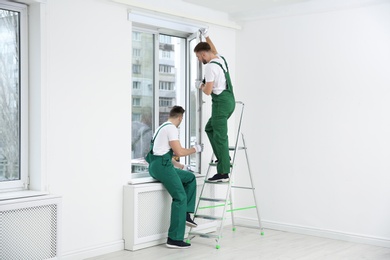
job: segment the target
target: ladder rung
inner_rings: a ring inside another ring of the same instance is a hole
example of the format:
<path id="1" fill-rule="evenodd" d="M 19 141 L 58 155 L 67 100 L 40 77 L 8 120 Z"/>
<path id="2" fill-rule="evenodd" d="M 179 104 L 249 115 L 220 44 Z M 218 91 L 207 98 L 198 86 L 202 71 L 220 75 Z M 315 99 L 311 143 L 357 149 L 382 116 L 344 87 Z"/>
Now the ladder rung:
<path id="1" fill-rule="evenodd" d="M 227 185 L 230 183 L 228 182 L 217 182 L 209 181 L 205 181 L 205 183 L 213 184 L 224 185 L 222 184 Z"/>
<path id="2" fill-rule="evenodd" d="M 217 163 L 211 162 L 210 161 L 209 166 L 213 166 L 216 167 L 217 165 Z M 230 167 L 233 167 L 232 163 L 230 163 Z"/>
<path id="3" fill-rule="evenodd" d="M 238 186 L 231 186 L 231 188 L 246 189 L 254 190 L 255 188 L 250 187 Z"/>
<path id="4" fill-rule="evenodd" d="M 231 210 L 227 210 L 227 212 L 231 212 L 236 211 L 246 210 L 256 208 L 256 206 L 247 206 L 249 207 L 235 208 Z"/>
<path id="5" fill-rule="evenodd" d="M 218 217 L 207 215 L 195 215 L 194 218 L 200 218 L 212 220 L 220 220 L 224 219 L 222 217 Z"/>
<path id="6" fill-rule="evenodd" d="M 191 235 L 203 237 L 208 238 L 220 238 L 220 236 L 218 235 L 205 233 L 197 232 L 189 232 L 188 235 L 191 236 Z"/>
<path id="7" fill-rule="evenodd" d="M 200 197 L 199 200 L 209 201 L 216 202 L 223 202 L 227 201 L 225 199 L 221 199 L 213 198 Z"/>
<path id="8" fill-rule="evenodd" d="M 244 146 L 239 146 L 238 145 L 237 150 L 241 150 L 248 149 Z M 235 150 L 235 146 L 230 146 L 229 149 L 230 151 L 234 151 Z"/>

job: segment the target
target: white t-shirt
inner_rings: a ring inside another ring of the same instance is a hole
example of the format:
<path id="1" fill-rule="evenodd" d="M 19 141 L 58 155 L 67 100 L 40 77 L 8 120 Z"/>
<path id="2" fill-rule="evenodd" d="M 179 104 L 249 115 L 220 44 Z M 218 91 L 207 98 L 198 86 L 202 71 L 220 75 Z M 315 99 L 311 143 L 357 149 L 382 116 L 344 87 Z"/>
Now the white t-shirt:
<path id="1" fill-rule="evenodd" d="M 219 65 L 214 63 L 211 63 L 211 61 L 215 61 L 221 64 L 225 70 L 226 72 L 227 70 L 224 60 L 221 58 L 219 54 L 217 54 L 218 58 L 212 59 L 205 67 L 205 78 L 206 82 L 214 82 L 214 84 L 212 92 L 217 95 L 219 95 L 222 91 L 226 89 L 226 79 L 223 71 Z"/>
<path id="2" fill-rule="evenodd" d="M 160 126 L 156 131 L 153 137 L 154 138 L 157 132 L 159 133 L 158 134 L 154 141 L 153 152 L 154 155 L 156 155 L 160 156 L 166 154 L 171 148 L 169 144 L 169 142 L 175 140 L 179 140 L 179 135 L 178 128 L 174 125 L 172 123 L 168 123 L 166 122 Z M 166 126 L 162 127 L 162 126 L 166 124 L 168 124 Z M 158 132 L 158 129 L 159 129 L 161 128 L 162 129 Z"/>

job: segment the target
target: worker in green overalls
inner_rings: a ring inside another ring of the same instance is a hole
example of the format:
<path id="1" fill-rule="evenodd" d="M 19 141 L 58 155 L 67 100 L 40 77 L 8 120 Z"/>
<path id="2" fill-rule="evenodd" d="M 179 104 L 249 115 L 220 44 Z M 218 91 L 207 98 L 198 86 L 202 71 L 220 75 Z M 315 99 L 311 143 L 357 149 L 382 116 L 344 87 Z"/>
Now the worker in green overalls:
<path id="1" fill-rule="evenodd" d="M 197 80 L 195 86 L 203 91 L 207 95 L 211 95 L 212 99 L 212 111 L 211 116 L 206 125 L 205 130 L 207 134 L 217 161 L 217 174 L 207 180 L 214 182 L 229 182 L 230 165 L 230 161 L 228 137 L 228 120 L 234 111 L 235 107 L 235 100 L 232 83 L 230 78 L 228 66 L 225 58 L 218 54 L 218 53 L 208 34 L 207 29 L 201 29 L 200 32 L 206 40 L 206 42 L 200 42 L 195 46 L 194 51 L 199 61 L 206 65 L 204 74 L 205 78 L 204 81 Z"/>
<path id="2" fill-rule="evenodd" d="M 190 218 L 190 213 L 193 213 L 195 209 L 196 187 L 196 178 L 192 172 L 185 170 L 187 167 L 173 159 L 173 155 L 180 157 L 186 156 L 195 153 L 203 152 L 203 144 L 195 144 L 192 148 L 188 149 L 182 147 L 179 140 L 179 136 L 178 127 L 182 121 L 185 110 L 179 106 L 174 106 L 171 110 L 169 116 L 168 121 L 161 125 L 156 131 L 153 136 L 150 147 L 150 151 L 145 159 L 149 164 L 149 172 L 152 177 L 160 181 L 164 186 L 172 198 L 170 224 L 166 246 L 170 248 L 186 248 L 191 247 L 189 243 L 184 242 L 185 226 L 195 227 L 198 225 Z"/>

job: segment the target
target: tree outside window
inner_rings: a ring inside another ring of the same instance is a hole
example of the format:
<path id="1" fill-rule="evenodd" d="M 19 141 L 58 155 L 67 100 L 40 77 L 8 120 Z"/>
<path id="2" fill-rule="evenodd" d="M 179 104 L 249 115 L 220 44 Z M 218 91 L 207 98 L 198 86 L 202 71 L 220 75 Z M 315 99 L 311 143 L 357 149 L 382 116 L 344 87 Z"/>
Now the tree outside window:
<path id="1" fill-rule="evenodd" d="M 20 85 L 20 57 L 19 28 L 20 16 L 19 12 L 2 9 L 0 9 L 0 98 L 0 182 L 20 179 L 20 174 L 19 170 L 20 166 Z"/>

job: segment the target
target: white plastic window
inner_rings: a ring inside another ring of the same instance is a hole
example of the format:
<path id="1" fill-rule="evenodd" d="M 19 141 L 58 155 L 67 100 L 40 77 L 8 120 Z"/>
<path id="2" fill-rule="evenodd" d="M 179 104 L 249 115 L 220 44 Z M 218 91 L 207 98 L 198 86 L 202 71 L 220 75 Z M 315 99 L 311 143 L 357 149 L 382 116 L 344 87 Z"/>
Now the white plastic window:
<path id="1" fill-rule="evenodd" d="M 0 191 L 11 189 L 22 189 L 26 187 L 27 171 L 27 159 L 25 155 L 27 154 L 27 141 L 24 137 L 27 131 L 27 115 L 26 111 L 27 103 L 27 80 L 25 80 L 27 74 L 26 64 L 28 64 L 27 55 L 27 6 L 10 2 L 0 1 L 0 102 Z"/>

